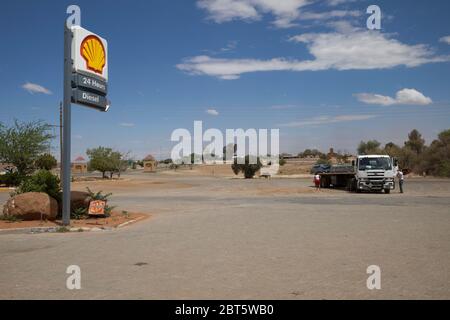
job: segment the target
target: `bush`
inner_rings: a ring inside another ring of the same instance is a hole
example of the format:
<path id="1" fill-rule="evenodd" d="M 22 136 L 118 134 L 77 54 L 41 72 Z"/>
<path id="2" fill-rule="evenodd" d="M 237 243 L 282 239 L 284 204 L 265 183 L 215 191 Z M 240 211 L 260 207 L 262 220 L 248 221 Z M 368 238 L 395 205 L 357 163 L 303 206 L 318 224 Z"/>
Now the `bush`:
<path id="1" fill-rule="evenodd" d="M 25 178 L 20 173 L 16 172 L 9 172 L 3 175 L 0 175 L 0 185 L 3 185 L 7 187 L 15 187 L 20 185 Z"/>
<path id="2" fill-rule="evenodd" d="M 71 219 L 78 220 L 84 219 L 88 217 L 88 209 L 86 208 L 77 208 L 71 212 Z"/>
<path id="3" fill-rule="evenodd" d="M 46 170 L 40 170 L 31 176 L 25 179 L 20 185 L 16 191 L 16 194 L 31 192 L 40 192 L 45 193 L 55 199 L 59 202 L 61 201 L 61 194 L 60 181 L 58 177 L 50 172 Z"/>
<path id="4" fill-rule="evenodd" d="M 109 197 L 113 194 L 111 193 L 103 194 L 103 192 L 101 191 L 97 192 L 93 192 L 90 188 L 87 188 L 87 191 L 89 195 L 90 200 L 93 201 L 99 200 L 104 201 L 108 201 Z"/>
<path id="5" fill-rule="evenodd" d="M 232 171 L 237 175 L 241 172 L 243 172 L 246 179 L 252 179 L 256 173 L 258 171 L 261 169 L 262 165 L 259 158 L 257 158 L 251 157 L 247 155 L 245 158 L 244 164 L 241 164 L 237 163 L 237 158 L 232 166 Z"/>
<path id="6" fill-rule="evenodd" d="M 38 169 L 45 170 L 50 170 L 56 167 L 57 166 L 57 162 L 56 158 L 52 155 L 47 153 L 42 155 L 37 159 L 35 164 Z"/>

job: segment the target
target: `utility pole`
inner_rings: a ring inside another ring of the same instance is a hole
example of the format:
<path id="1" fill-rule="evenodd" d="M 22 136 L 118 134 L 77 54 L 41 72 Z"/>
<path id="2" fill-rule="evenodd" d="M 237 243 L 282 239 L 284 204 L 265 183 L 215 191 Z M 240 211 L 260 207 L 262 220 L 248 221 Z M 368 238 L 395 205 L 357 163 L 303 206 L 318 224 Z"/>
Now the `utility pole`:
<path id="1" fill-rule="evenodd" d="M 63 113 L 63 132 L 62 136 L 63 140 L 62 161 L 62 166 L 61 170 L 62 174 L 62 186 L 63 194 L 62 199 L 63 205 L 63 209 L 62 213 L 63 217 L 63 225 L 70 225 L 71 197 L 71 190 L 70 186 L 71 180 L 71 102 L 72 90 L 71 86 L 72 64 L 73 64 L 71 56 L 72 36 L 73 38 L 72 30 L 68 28 L 66 24 L 64 24 L 64 84 Z"/>
<path id="2" fill-rule="evenodd" d="M 63 171 L 62 167 L 63 155 L 63 104 L 64 103 L 60 102 L 59 111 L 60 111 L 60 115 L 59 119 L 60 123 L 59 127 L 60 131 L 60 179 L 62 182 Z"/>

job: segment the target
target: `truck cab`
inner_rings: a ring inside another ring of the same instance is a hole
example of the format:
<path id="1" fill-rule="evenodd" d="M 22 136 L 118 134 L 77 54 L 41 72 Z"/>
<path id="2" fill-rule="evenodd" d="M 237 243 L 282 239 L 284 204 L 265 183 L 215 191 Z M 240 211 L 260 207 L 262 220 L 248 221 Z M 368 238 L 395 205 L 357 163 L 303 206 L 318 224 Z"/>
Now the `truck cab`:
<path id="1" fill-rule="evenodd" d="M 360 155 L 354 164 L 355 172 L 354 188 L 357 192 L 366 191 L 385 191 L 385 193 L 390 193 L 390 191 L 395 189 L 395 177 L 398 171 L 397 160 L 386 155 Z"/>

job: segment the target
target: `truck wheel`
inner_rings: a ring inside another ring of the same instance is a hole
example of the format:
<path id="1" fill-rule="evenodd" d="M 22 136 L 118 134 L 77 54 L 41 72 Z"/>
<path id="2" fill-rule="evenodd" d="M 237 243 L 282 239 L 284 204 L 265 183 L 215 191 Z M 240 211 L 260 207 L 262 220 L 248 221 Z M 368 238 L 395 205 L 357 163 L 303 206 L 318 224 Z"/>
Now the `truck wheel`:
<path id="1" fill-rule="evenodd" d="M 385 194 L 390 194 L 391 190 L 389 189 L 385 189 Z"/>

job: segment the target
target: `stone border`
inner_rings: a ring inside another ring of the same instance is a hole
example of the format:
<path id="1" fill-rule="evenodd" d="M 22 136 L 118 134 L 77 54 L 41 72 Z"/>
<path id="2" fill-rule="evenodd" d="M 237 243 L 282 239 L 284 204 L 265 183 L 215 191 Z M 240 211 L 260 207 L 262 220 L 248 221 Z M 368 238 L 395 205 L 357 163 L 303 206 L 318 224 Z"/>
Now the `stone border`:
<path id="1" fill-rule="evenodd" d="M 16 229 L 0 229 L 0 235 L 19 234 L 32 234 L 55 233 L 73 233 L 90 232 L 113 231 L 124 227 L 146 218 L 148 217 L 138 217 L 138 218 L 125 222 L 115 227 L 72 227 L 70 228 L 62 226 L 42 227 L 14 228 Z"/>

